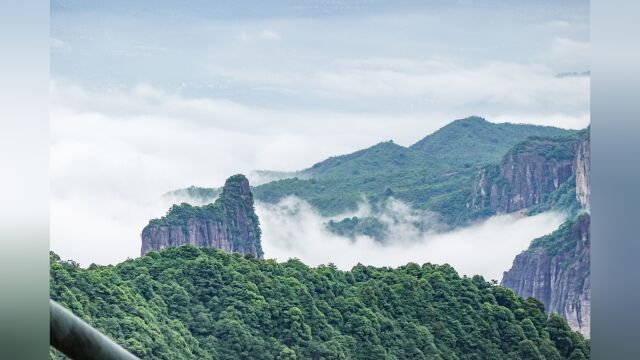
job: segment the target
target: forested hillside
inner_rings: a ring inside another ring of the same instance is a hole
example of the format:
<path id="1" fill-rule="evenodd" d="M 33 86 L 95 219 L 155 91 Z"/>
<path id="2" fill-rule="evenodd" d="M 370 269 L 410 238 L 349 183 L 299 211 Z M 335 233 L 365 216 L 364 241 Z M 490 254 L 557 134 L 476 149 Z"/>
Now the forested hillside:
<path id="1" fill-rule="evenodd" d="M 511 359 L 585 359 L 590 357 L 589 341 L 571 330 L 561 317 L 545 315 L 542 303 L 533 299 L 523 300 L 508 289 L 486 282 L 480 277 L 461 277 L 449 265 L 409 264 L 396 269 L 357 265 L 350 271 L 340 271 L 332 266 L 308 267 L 296 259 L 283 263 L 223 252 L 212 248 L 199 248 L 186 245 L 167 249 L 113 266 L 91 266 L 84 270 L 74 263 L 62 261 L 52 252 L 50 286 L 51 297 L 143 359 Z"/>
<path id="2" fill-rule="evenodd" d="M 531 136 L 564 136 L 573 132 L 559 128 L 516 124 L 493 124 L 479 117 L 470 117 L 452 122 L 408 148 L 389 141 L 347 155 L 332 157 L 300 172 L 300 177 L 271 182 L 255 188 L 254 193 L 258 201 L 275 202 L 287 195 L 295 195 L 308 201 L 324 215 L 335 215 L 348 210 L 355 210 L 363 195 L 374 204 L 390 196 L 403 201 L 417 208 L 438 212 L 444 222 L 453 225 L 458 225 L 482 215 L 482 211 L 468 211 L 466 206 L 471 197 L 471 185 L 474 177 L 482 166 L 499 161 L 513 146 Z"/>

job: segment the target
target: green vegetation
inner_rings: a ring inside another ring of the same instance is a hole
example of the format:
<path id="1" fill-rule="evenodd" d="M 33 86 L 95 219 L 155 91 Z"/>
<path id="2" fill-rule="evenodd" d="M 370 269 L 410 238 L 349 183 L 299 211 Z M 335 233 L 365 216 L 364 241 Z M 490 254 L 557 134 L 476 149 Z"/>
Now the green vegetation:
<path id="1" fill-rule="evenodd" d="M 515 155 L 520 153 L 535 154 L 539 155 L 548 159 L 564 160 L 571 159 L 575 156 L 575 147 L 577 143 L 590 137 L 590 127 L 581 130 L 571 132 L 562 136 L 551 137 L 537 136 L 532 136 L 516 145 L 508 152 Z"/>
<path id="2" fill-rule="evenodd" d="M 552 177 L 546 178 L 545 170 L 527 180 L 529 189 L 539 189 L 542 198 L 537 204 L 530 206 L 527 210 L 527 215 L 533 215 L 552 210 L 568 213 L 572 217 L 576 216 L 582 209 L 576 197 L 576 178 L 571 169 L 576 154 L 576 150 L 581 142 L 589 138 L 589 127 L 562 137 L 543 137 L 533 136 L 524 141 L 517 144 L 506 154 L 503 162 L 508 160 L 509 167 L 511 162 L 522 165 L 528 165 L 538 160 L 540 156 L 551 160 L 546 162 L 551 166 L 561 164 L 556 168 L 559 184 L 555 184 Z M 504 164 L 492 164 L 484 167 L 479 173 L 476 180 L 484 185 L 477 188 L 474 200 L 478 208 L 490 208 L 491 196 L 481 196 L 481 191 L 489 192 L 492 187 L 494 194 L 499 194 L 498 204 L 493 206 L 502 207 L 503 212 L 507 206 L 503 200 L 516 197 L 524 190 L 516 186 L 514 189 L 512 182 L 516 181 L 513 177 L 513 173 L 518 171 L 512 171 L 512 180 L 508 180 L 503 177 Z"/>
<path id="3" fill-rule="evenodd" d="M 372 238 L 378 241 L 385 241 L 388 235 L 388 226 L 384 223 L 374 217 L 367 217 L 363 218 L 353 217 L 351 218 L 346 218 L 340 221 L 330 220 L 327 224 L 327 229 L 336 234 L 354 239 L 359 235 L 364 235 Z"/>
<path id="4" fill-rule="evenodd" d="M 220 219 L 224 218 L 225 214 L 224 208 L 221 201 L 213 204 L 209 204 L 202 206 L 193 206 L 187 203 L 175 204 L 168 210 L 166 215 L 160 218 L 150 220 L 148 226 L 161 226 L 184 225 L 190 219 Z"/>
<path id="5" fill-rule="evenodd" d="M 515 155 L 523 153 L 528 154 L 533 154 L 541 156 L 547 159 L 553 159 L 560 160 L 571 159 L 574 157 L 575 153 L 573 146 L 578 139 L 574 136 L 556 137 L 542 137 L 534 136 L 518 144 L 509 152 Z"/>
<path id="6" fill-rule="evenodd" d="M 416 208 L 438 212 L 446 223 L 457 226 L 485 214 L 481 212 L 475 212 L 467 207 L 472 195 L 472 184 L 478 171 L 486 164 L 499 161 L 510 148 L 530 136 L 562 136 L 573 132 L 551 127 L 511 124 L 492 124 L 477 116 L 465 119 L 456 120 L 408 148 L 389 142 L 385 142 L 351 154 L 329 158 L 299 173 L 313 177 L 309 179 L 294 178 L 272 182 L 256 187 L 254 191 L 257 200 L 275 202 L 288 195 L 295 195 L 308 201 L 324 215 L 335 215 L 357 208 L 358 202 L 364 198 L 373 202 L 387 198 L 390 194 Z"/>
<path id="7" fill-rule="evenodd" d="M 546 137 L 556 137 L 568 135 L 573 132 L 553 127 L 509 123 L 493 124 L 479 117 L 470 117 L 465 119 L 457 120 L 444 127 L 433 134 L 428 136 L 410 147 L 415 150 L 419 150 L 436 158 L 452 162 L 467 162 L 473 164 L 492 163 L 497 162 L 515 145 L 531 136 Z"/>
<path id="8" fill-rule="evenodd" d="M 143 359 L 508 359 L 512 360 L 590 358 L 589 341 L 570 329 L 564 320 L 557 316 L 546 317 L 542 303 L 532 298 L 523 301 L 510 290 L 485 281 L 480 277 L 461 277 L 448 265 L 410 264 L 394 269 L 357 265 L 350 271 L 339 271 L 333 265 L 310 268 L 296 259 L 282 263 L 186 245 L 170 248 L 113 266 L 91 266 L 84 270 L 74 263 L 62 261 L 52 252 L 50 267 L 50 296 Z"/>
<path id="9" fill-rule="evenodd" d="M 576 196 L 575 179 L 575 175 L 572 175 L 559 186 L 557 190 L 545 196 L 541 203 L 529 209 L 528 215 L 533 215 L 552 210 L 566 212 L 571 217 L 576 216 L 581 210 L 581 206 L 577 200 Z"/>
<path id="10" fill-rule="evenodd" d="M 179 205 L 174 204 L 163 217 L 151 220 L 145 229 L 151 226 L 160 226 L 185 225 L 189 219 L 220 221 L 235 217 L 235 211 L 242 210 L 246 215 L 251 217 L 252 223 L 257 225 L 259 222 L 254 210 L 252 193 L 249 191 L 248 182 L 245 176 L 239 174 L 228 178 L 216 202 L 202 206 L 193 206 L 187 203 L 183 203 Z M 259 234 L 260 228 L 254 230 Z M 192 186 L 191 191 L 197 191 Z"/>
<path id="11" fill-rule="evenodd" d="M 357 209 L 360 202 L 367 200 L 374 206 L 391 196 L 408 204 L 414 208 L 438 213 L 441 221 L 452 226 L 464 225 L 470 221 L 490 215 L 490 211 L 486 209 L 475 209 L 470 207 L 473 184 L 479 171 L 488 164 L 497 163 L 509 150 L 529 137 L 577 136 L 578 132 L 549 127 L 515 124 L 492 124 L 476 116 L 452 122 L 408 148 L 389 141 L 347 155 L 332 157 L 305 170 L 294 173 L 295 177 L 273 181 L 253 188 L 255 199 L 272 204 L 292 194 L 307 201 L 324 216 L 333 216 Z M 215 189 L 197 188 L 189 190 L 198 197 L 206 196 Z M 350 233 L 342 225 L 328 225 L 330 229 Z M 567 156 L 553 149 L 548 151 L 547 156 Z M 562 140 L 548 140 L 552 143 L 564 144 Z M 523 149 L 527 145 L 518 145 Z"/>
<path id="12" fill-rule="evenodd" d="M 556 230 L 550 234 L 544 236 L 533 240 L 527 251 L 545 251 L 548 255 L 553 256 L 569 251 L 576 248 L 576 242 L 581 240 L 577 234 L 577 227 L 582 226 L 588 227 L 590 223 L 590 215 L 587 213 L 583 213 L 573 219 L 569 220 L 564 223 Z"/>

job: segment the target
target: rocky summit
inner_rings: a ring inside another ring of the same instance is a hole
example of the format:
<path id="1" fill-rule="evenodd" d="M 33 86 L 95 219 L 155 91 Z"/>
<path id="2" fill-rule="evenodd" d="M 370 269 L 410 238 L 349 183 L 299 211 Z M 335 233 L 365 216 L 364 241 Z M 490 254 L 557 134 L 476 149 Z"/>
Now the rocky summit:
<path id="1" fill-rule="evenodd" d="M 251 254 L 258 258 L 262 258 L 263 252 L 261 245 L 261 232 L 258 218 L 255 212 L 253 197 L 247 178 L 243 175 L 238 174 L 227 179 L 220 195 L 214 203 L 196 207 L 186 203 L 172 206 L 164 217 L 151 220 L 143 230 L 141 236 L 141 255 L 169 247 L 189 244 L 201 247 L 213 247 L 229 252 L 234 252 L 244 254 Z"/>

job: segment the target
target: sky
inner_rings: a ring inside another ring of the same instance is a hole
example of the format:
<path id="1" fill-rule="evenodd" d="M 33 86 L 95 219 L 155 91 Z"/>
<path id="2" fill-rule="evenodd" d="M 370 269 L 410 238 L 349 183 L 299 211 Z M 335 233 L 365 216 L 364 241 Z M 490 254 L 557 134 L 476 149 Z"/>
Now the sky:
<path id="1" fill-rule="evenodd" d="M 137 1 L 86 2 L 77 0 L 51 1 L 51 202 L 51 249 L 84 265 L 114 263 L 139 254 L 140 231 L 150 218 L 162 216 L 170 204 L 160 194 L 190 185 L 217 187 L 230 175 L 258 170 L 297 171 L 333 155 L 344 154 L 388 140 L 408 146 L 454 119 L 478 114 L 490 121 L 540 124 L 579 129 L 589 125 L 589 2 L 581 1 L 552 2 L 496 1 L 269 0 L 265 1 Z M 543 222 L 536 232 L 545 234 L 553 221 Z M 259 211 L 277 211 L 261 205 Z"/>

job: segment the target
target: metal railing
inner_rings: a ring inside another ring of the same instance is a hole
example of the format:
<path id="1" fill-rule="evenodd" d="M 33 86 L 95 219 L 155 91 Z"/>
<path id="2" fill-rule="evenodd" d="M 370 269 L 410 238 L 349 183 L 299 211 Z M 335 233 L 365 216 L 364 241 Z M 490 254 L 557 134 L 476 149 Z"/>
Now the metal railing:
<path id="1" fill-rule="evenodd" d="M 112 340 L 88 324 L 54 301 L 50 299 L 50 345 L 72 359 L 77 360 L 91 359 L 98 360 L 139 360 L 139 358 L 130 353 Z"/>

